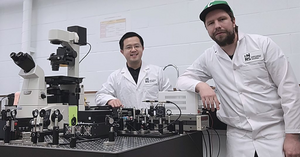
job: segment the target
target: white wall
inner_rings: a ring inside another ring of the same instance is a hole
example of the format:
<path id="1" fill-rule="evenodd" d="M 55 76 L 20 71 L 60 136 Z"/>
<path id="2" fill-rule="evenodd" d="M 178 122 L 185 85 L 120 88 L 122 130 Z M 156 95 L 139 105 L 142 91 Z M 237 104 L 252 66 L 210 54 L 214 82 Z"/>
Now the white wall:
<path id="1" fill-rule="evenodd" d="M 61 29 L 66 30 L 66 27 L 73 25 L 79 25 L 87 28 L 88 34 L 88 42 L 92 44 L 92 50 L 90 54 L 80 65 L 80 76 L 85 77 L 84 82 L 86 91 L 93 91 L 98 90 L 100 86 L 111 72 L 123 66 L 125 61 L 123 57 L 119 52 L 118 41 L 104 42 L 100 41 L 100 20 L 111 15 L 125 15 L 130 21 L 130 27 L 127 31 L 135 31 L 143 37 L 145 41 L 145 48 L 143 60 L 150 63 L 158 65 L 162 67 L 170 63 L 177 65 L 181 74 L 188 65 L 192 63 L 205 49 L 211 46 L 213 42 L 208 36 L 203 24 L 198 18 L 199 13 L 207 2 L 202 0 L 164 0 L 142 1 L 128 0 L 124 1 L 120 0 L 46 0 L 33 0 L 32 23 L 32 38 L 31 47 L 36 48 L 35 57 L 36 63 L 44 69 L 46 75 L 51 75 L 66 74 L 66 69 L 61 68 L 60 72 L 55 72 L 51 71 L 50 63 L 47 59 L 52 52 L 55 52 L 57 46 L 49 44 L 48 38 L 48 31 L 51 29 Z M 300 57 L 300 53 L 297 48 L 297 40 L 300 36 L 299 26 L 300 24 L 300 2 L 297 0 L 265 0 L 267 1 L 254 0 L 249 3 L 246 1 L 228 0 L 229 3 L 234 11 L 240 30 L 249 33 L 255 33 L 270 36 L 283 50 L 288 57 L 300 83 L 300 72 L 297 68 L 299 63 L 297 61 Z M 0 6 L 0 52 L 2 57 L 0 59 L 1 72 L 0 81 L 0 94 L 5 94 L 19 90 L 20 78 L 18 74 L 19 69 L 8 56 L 13 51 L 17 52 L 21 50 L 22 26 L 22 2 L 11 5 L 5 6 Z M 175 84 L 176 78 L 176 73 L 174 69 L 169 68 L 165 71 L 171 80 L 172 84 Z M 81 47 L 81 57 L 88 51 L 88 46 Z"/>
<path id="2" fill-rule="evenodd" d="M 125 61 L 119 50 L 118 41 L 104 42 L 100 41 L 100 21 L 109 16 L 120 15 L 126 15 L 130 22 L 130 28 L 126 31 L 134 31 L 140 34 L 144 38 L 145 44 L 145 49 L 143 59 L 146 62 L 158 65 L 162 67 L 170 63 L 178 66 L 181 74 L 206 48 L 211 46 L 213 43 L 207 34 L 202 22 L 198 18 L 199 14 L 209 0 L 114 0 L 33 0 L 31 43 L 31 47 L 35 49 L 34 55 L 36 63 L 44 69 L 46 75 L 66 75 L 66 70 L 62 68 L 59 72 L 55 72 L 51 71 L 50 63 L 47 59 L 51 53 L 56 51 L 57 46 L 49 44 L 48 38 L 48 31 L 52 29 L 59 29 L 66 30 L 67 26 L 79 25 L 87 28 L 88 35 L 87 39 L 92 46 L 92 50 L 90 54 L 80 65 L 80 76 L 86 77 L 84 78 L 85 91 L 94 91 L 98 90 L 109 74 L 113 71 L 125 65 Z M 299 45 L 300 33 L 300 0 L 228 0 L 234 12 L 239 30 L 248 33 L 262 34 L 271 37 L 283 50 L 287 56 L 293 68 L 299 83 L 300 83 L 299 61 L 300 57 Z M 21 50 L 22 28 L 22 0 L 18 3 L 14 3 L 7 5 L 1 4 L 0 10 L 0 95 L 18 91 L 20 87 L 21 78 L 18 75 L 19 69 L 8 56 L 12 52 L 18 52 Z M 176 71 L 169 67 L 166 71 L 174 86 L 176 79 Z M 88 45 L 81 48 L 81 58 L 88 50 Z M 93 104 L 93 95 L 88 95 L 88 101 Z"/>
<path id="3" fill-rule="evenodd" d="M 0 62 L 0 94 L 8 94 L 19 90 L 20 78 L 18 75 L 19 68 L 13 63 L 9 56 L 11 52 L 15 51 L 16 52 L 20 51 L 21 47 L 22 16 L 22 3 L 18 3 L 13 5 L 7 6 L 0 6 Z"/>
<path id="4" fill-rule="evenodd" d="M 138 32 L 145 39 L 145 48 L 143 60 L 149 63 L 164 66 L 171 63 L 178 66 L 181 73 L 207 48 L 213 44 L 198 16 L 208 1 L 200 0 L 157 0 L 147 1 L 125 0 L 33 0 L 31 43 L 31 47 L 36 50 L 34 56 L 37 64 L 43 68 L 46 75 L 65 75 L 67 70 L 63 68 L 58 72 L 51 71 L 50 63 L 47 59 L 51 53 L 56 51 L 57 46 L 49 43 L 48 39 L 48 31 L 51 29 L 59 29 L 66 30 L 67 27 L 73 25 L 79 25 L 87 28 L 88 35 L 87 39 L 92 46 L 92 50 L 90 54 L 80 65 L 80 76 L 85 77 L 84 82 L 85 90 L 90 91 L 96 91 L 106 79 L 111 72 L 123 66 L 125 61 L 119 50 L 118 41 L 104 42 L 100 41 L 100 21 L 109 16 L 120 15 L 126 15 L 130 23 L 130 27 L 126 30 Z M 300 75 L 298 59 L 300 56 L 298 49 L 300 34 L 300 1 L 296 0 L 253 0 L 250 2 L 243 0 L 230 0 L 228 1 L 232 8 L 236 17 L 236 21 L 239 26 L 240 31 L 251 33 L 255 33 L 269 36 L 280 46 L 288 57 L 298 79 L 300 83 Z M 19 68 L 13 63 L 9 56 L 12 51 L 17 52 L 21 51 L 22 25 L 22 2 L 0 6 L 0 78 L 0 95 L 18 91 L 20 87 L 20 78 L 18 75 Z M 171 80 L 172 84 L 175 84 L 176 78 L 176 73 L 174 69 L 169 68 L 165 71 Z M 88 50 L 88 45 L 81 47 L 81 58 Z"/>

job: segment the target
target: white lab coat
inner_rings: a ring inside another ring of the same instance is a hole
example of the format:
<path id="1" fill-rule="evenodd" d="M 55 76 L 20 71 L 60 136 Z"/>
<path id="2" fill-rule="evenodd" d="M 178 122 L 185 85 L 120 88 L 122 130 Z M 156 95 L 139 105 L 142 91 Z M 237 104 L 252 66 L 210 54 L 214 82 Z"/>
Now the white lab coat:
<path id="1" fill-rule="evenodd" d="M 195 91 L 195 87 L 200 81 L 204 82 L 213 78 L 216 86 L 220 101 L 220 109 L 217 113 L 218 118 L 222 121 L 227 124 L 227 157 L 253 157 L 255 149 L 259 157 L 284 157 L 283 148 L 285 133 L 300 133 L 300 92 L 297 81 L 287 60 L 280 48 L 269 38 L 258 35 L 250 35 L 239 32 L 239 37 L 236 49 L 232 61 L 229 57 L 217 44 L 206 50 L 178 79 L 177 84 L 177 88 L 183 90 Z"/>
<path id="2" fill-rule="evenodd" d="M 96 93 L 96 105 L 106 105 L 107 102 L 112 99 L 119 99 L 125 108 L 132 108 L 134 107 L 139 109 L 144 108 L 149 108 L 150 104 L 142 101 L 147 100 L 158 100 L 158 92 L 161 91 L 172 90 L 169 80 L 163 72 L 162 68 L 154 65 L 150 65 L 143 62 L 140 70 L 137 84 L 134 80 L 127 67 L 127 65 L 121 69 L 114 71 L 108 78 L 107 82 L 103 84 L 101 89 Z"/>

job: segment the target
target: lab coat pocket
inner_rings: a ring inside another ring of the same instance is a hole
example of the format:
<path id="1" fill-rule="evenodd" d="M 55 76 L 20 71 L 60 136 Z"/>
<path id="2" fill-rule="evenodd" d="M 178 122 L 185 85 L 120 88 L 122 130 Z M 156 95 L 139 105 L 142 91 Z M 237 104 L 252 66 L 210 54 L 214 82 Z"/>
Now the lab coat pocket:
<path id="1" fill-rule="evenodd" d="M 119 84 L 118 88 L 116 89 L 116 93 L 117 93 L 116 97 L 120 99 L 120 100 L 123 104 L 124 106 L 129 107 L 133 106 L 137 103 L 135 102 L 136 98 L 136 90 L 135 86 L 130 83 L 132 82 L 124 81 L 123 82 Z"/>
<path id="2" fill-rule="evenodd" d="M 253 122 L 253 126 L 255 130 L 258 130 L 258 137 L 261 136 L 265 138 L 271 139 L 283 137 L 285 135 L 284 130 L 283 111 L 282 109 L 275 109 L 275 108 L 270 111 L 262 113 L 259 113 L 252 117 Z"/>
<path id="3" fill-rule="evenodd" d="M 240 123 L 239 118 L 240 117 L 221 117 L 219 114 L 218 116 L 219 120 L 228 125 L 235 127 L 238 127 L 236 126 Z"/>
<path id="4" fill-rule="evenodd" d="M 238 116 L 234 117 L 229 117 L 223 114 L 222 111 L 218 111 L 217 114 L 218 119 L 224 123 L 230 126 L 234 127 L 238 127 L 240 123 L 240 118 Z"/>
<path id="5" fill-rule="evenodd" d="M 246 135 L 246 131 L 242 129 L 239 129 L 241 124 L 240 119 L 239 117 L 220 117 L 218 116 L 219 119 L 226 124 L 227 124 L 227 136 L 242 137 L 244 137 Z"/>
<path id="6" fill-rule="evenodd" d="M 247 86 L 252 87 L 250 88 L 255 89 L 259 90 L 264 89 L 270 86 L 269 75 L 264 62 L 262 61 L 254 61 L 256 62 L 251 62 L 243 65 L 240 69 L 243 80 L 242 80 L 244 85 Z"/>
<path id="7" fill-rule="evenodd" d="M 149 100 L 157 100 L 158 96 L 159 88 L 157 83 L 148 83 L 144 85 L 143 90 L 145 94 L 145 98 Z"/>

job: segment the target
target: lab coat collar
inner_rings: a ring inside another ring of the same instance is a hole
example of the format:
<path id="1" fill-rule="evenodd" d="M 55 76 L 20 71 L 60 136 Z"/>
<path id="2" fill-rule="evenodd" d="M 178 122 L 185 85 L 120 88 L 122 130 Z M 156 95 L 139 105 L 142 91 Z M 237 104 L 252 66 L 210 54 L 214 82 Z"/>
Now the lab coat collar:
<path id="1" fill-rule="evenodd" d="M 224 50 L 217 44 L 214 44 L 212 48 L 213 48 L 213 49 L 216 54 L 217 55 L 227 60 L 231 60 Z M 242 32 L 238 32 L 238 38 L 236 50 L 238 49 L 240 41 L 245 37 L 245 34 Z M 235 51 L 234 55 L 236 55 L 235 53 L 237 52 Z"/>
<path id="2" fill-rule="evenodd" d="M 148 73 L 150 69 L 149 65 L 147 63 L 143 62 L 142 63 L 142 64 L 138 79 L 137 86 L 138 87 L 144 79 L 145 77 Z"/>
<path id="3" fill-rule="evenodd" d="M 126 64 L 121 70 L 121 74 L 130 82 L 134 85 L 136 85 L 136 84 L 128 69 Z"/>

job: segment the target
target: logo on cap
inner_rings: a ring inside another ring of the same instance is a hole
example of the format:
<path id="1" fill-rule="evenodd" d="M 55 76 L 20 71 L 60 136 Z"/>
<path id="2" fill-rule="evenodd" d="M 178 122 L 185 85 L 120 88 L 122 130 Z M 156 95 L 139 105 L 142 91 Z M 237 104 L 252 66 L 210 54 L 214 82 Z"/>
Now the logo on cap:
<path id="1" fill-rule="evenodd" d="M 209 2 L 207 6 L 208 7 L 212 6 L 212 3 L 215 1 L 213 0 Z"/>

